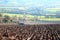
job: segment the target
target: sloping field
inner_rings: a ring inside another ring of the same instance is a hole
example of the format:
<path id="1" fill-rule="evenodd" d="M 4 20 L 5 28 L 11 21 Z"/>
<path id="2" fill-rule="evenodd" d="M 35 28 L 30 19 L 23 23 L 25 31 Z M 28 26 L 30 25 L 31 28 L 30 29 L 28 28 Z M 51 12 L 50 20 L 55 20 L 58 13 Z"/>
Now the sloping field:
<path id="1" fill-rule="evenodd" d="M 39 20 L 50 21 L 60 21 L 60 18 L 45 18 L 45 16 L 37 16 L 38 21 Z M 15 15 L 18 19 L 19 16 L 20 18 L 24 18 L 24 14 L 13 14 L 7 13 L 3 13 L 3 17 L 5 15 L 11 16 L 9 17 L 15 17 Z M 32 15 L 26 14 L 26 18 L 29 19 L 33 20 L 35 18 L 34 15 Z"/>
<path id="2" fill-rule="evenodd" d="M 50 24 L 52 25 L 48 24 L 50 25 L 0 25 L 0 40 L 60 40 L 60 25 L 58 24 Z"/>

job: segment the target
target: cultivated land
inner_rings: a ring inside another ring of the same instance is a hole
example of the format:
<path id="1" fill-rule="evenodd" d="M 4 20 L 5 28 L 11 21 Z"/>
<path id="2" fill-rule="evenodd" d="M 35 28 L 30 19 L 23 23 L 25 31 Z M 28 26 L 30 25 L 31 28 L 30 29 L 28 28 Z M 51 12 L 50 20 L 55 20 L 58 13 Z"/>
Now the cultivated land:
<path id="1" fill-rule="evenodd" d="M 37 16 L 38 20 L 42 20 L 49 21 L 60 21 L 60 18 L 45 18 L 45 16 L 38 16 L 38 18 Z M 9 17 L 14 17 L 14 16 L 22 18 L 24 18 L 24 14 L 15 14 L 3 13 L 3 17 L 5 15 L 11 16 Z M 26 17 L 29 19 L 33 19 L 36 18 L 32 15 L 27 14 Z"/>
<path id="2" fill-rule="evenodd" d="M 50 24 L 48 25 L 0 25 L 0 40 L 60 40 L 60 24 Z"/>

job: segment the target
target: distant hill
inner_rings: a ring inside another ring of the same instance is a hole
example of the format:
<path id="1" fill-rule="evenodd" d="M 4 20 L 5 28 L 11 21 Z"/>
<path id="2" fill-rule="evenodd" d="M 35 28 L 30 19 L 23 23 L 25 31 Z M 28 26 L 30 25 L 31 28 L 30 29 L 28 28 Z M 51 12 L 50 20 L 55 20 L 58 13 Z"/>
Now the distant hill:
<path id="1" fill-rule="evenodd" d="M 16 8 L 0 8 L 0 13 L 6 13 L 17 14 L 23 14 L 25 12 L 22 10 L 20 10 Z"/>
<path id="2" fill-rule="evenodd" d="M 50 12 L 46 10 L 43 10 L 45 9 L 38 7 L 34 7 L 36 8 L 32 8 L 24 10 L 23 10 L 16 8 L 0 8 L 0 13 L 5 13 L 18 14 L 24 14 L 24 13 L 28 14 L 35 15 L 39 16 L 49 14 L 56 14 L 60 13 L 60 11 L 56 12 Z"/>

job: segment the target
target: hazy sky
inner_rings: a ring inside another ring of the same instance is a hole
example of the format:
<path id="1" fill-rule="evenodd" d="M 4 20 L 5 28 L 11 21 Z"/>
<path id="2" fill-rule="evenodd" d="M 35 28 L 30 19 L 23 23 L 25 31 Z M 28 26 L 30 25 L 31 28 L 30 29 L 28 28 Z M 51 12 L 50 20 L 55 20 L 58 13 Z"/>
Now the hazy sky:
<path id="1" fill-rule="evenodd" d="M 44 8 L 50 7 L 48 8 L 53 7 L 59 7 L 60 9 L 60 0 L 0 0 L 0 7 L 5 6 L 18 7 L 18 6 L 21 7 L 19 6 L 26 7 L 46 7 Z"/>

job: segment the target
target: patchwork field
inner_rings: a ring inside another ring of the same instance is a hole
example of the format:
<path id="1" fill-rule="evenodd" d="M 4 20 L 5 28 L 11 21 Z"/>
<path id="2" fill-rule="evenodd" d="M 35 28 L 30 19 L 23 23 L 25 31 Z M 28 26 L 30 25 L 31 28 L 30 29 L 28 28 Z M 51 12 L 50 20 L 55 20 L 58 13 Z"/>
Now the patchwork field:
<path id="1" fill-rule="evenodd" d="M 45 18 L 45 16 L 38 16 L 37 19 L 40 20 L 51 21 L 60 21 L 60 18 Z M 17 17 L 24 18 L 24 14 L 15 14 L 3 13 L 3 17 L 5 15 L 11 16 L 9 17 L 15 17 L 13 16 Z M 35 17 L 32 15 L 27 14 L 26 17 L 27 18 L 33 20 Z"/>

